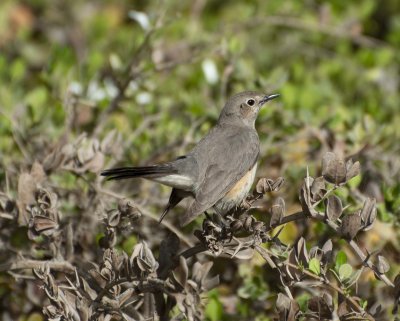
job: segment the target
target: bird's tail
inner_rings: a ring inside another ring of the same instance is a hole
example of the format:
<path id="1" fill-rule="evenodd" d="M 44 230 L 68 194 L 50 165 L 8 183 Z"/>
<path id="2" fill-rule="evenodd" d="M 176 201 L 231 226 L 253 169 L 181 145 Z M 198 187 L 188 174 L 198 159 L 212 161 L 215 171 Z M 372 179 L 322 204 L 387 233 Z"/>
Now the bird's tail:
<path id="1" fill-rule="evenodd" d="M 102 176 L 106 176 L 108 180 L 117 180 L 131 178 L 139 177 L 150 178 L 155 178 L 173 174 L 177 173 L 177 171 L 171 163 L 166 163 L 164 164 L 147 166 L 139 167 L 127 167 L 110 169 L 104 170 L 101 174 Z"/>

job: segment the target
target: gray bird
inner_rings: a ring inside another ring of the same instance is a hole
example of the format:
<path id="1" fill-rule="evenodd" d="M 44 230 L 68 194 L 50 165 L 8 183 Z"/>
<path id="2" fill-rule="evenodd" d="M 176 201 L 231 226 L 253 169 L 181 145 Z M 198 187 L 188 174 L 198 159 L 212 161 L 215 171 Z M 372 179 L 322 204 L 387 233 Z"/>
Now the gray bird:
<path id="1" fill-rule="evenodd" d="M 102 172 L 101 175 L 106 176 L 111 180 L 115 180 L 140 177 L 155 181 L 173 188 L 166 208 L 161 216 L 160 221 L 164 218 L 166 214 L 184 198 L 189 197 L 193 199 L 187 209 L 185 214 L 180 220 L 181 225 L 186 225 L 202 213 L 212 208 L 221 215 L 225 215 L 241 204 L 246 197 L 254 181 L 259 153 L 259 139 L 255 126 L 255 121 L 261 107 L 267 102 L 279 96 L 278 94 L 267 95 L 252 91 L 246 91 L 230 97 L 222 110 L 216 125 L 210 131 L 187 155 L 179 157 L 175 160 L 160 164 L 141 167 L 129 167 L 109 169 Z"/>

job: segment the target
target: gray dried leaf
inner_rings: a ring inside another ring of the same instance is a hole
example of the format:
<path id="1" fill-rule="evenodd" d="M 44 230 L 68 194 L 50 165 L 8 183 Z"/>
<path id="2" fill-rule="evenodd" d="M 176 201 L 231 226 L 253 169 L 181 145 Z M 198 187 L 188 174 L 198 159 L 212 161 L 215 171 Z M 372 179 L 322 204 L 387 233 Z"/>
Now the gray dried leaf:
<path id="1" fill-rule="evenodd" d="M 53 149 L 53 151 L 46 156 L 43 161 L 43 168 L 46 173 L 47 171 L 47 173 L 56 169 L 61 165 L 65 157 L 64 153 L 61 151 L 59 147 L 57 147 Z"/>
<path id="2" fill-rule="evenodd" d="M 134 318 L 123 312 L 122 311 L 122 315 L 124 319 L 124 321 L 136 321 L 138 320 Z"/>
<path id="3" fill-rule="evenodd" d="M 356 214 L 351 214 L 353 215 L 346 215 L 342 218 L 342 222 L 340 228 L 340 232 L 343 237 L 350 240 L 353 239 L 362 228 L 362 223 L 361 218 L 360 216 Z"/>
<path id="4" fill-rule="evenodd" d="M 307 251 L 305 239 L 302 236 L 298 241 L 295 247 L 295 249 L 296 257 L 299 263 L 304 267 L 308 266 L 309 257 Z"/>
<path id="5" fill-rule="evenodd" d="M 143 243 L 141 242 L 135 245 L 131 255 L 130 258 L 130 260 L 132 260 L 139 256 L 140 252 L 141 252 L 143 247 Z"/>
<path id="6" fill-rule="evenodd" d="M 115 298 L 111 298 L 106 296 L 103 296 L 101 300 L 101 302 L 108 311 L 112 310 L 116 310 L 119 308 L 119 304 L 117 300 Z M 109 321 L 113 320 L 112 317 L 113 316 L 109 314 L 103 319 Z M 107 318 L 107 316 L 110 316 L 110 318 Z"/>
<path id="7" fill-rule="evenodd" d="M 382 305 L 378 303 L 380 302 L 375 302 L 368 310 L 368 311 L 374 318 L 379 317 L 382 311 L 383 313 Z"/>
<path id="8" fill-rule="evenodd" d="M 36 232 L 41 233 L 48 236 L 52 234 L 59 226 L 58 223 L 51 219 L 45 216 L 38 215 L 32 218 L 32 225 Z"/>
<path id="9" fill-rule="evenodd" d="M 257 182 L 256 187 L 256 192 L 260 194 L 264 194 L 272 191 L 272 187 L 273 181 L 272 179 L 262 178 Z"/>
<path id="10" fill-rule="evenodd" d="M 315 213 L 311 196 L 311 187 L 314 181 L 314 179 L 313 178 L 309 176 L 305 178 L 299 193 L 299 198 L 302 208 L 303 212 L 308 216 L 313 216 Z"/>
<path id="11" fill-rule="evenodd" d="M 80 319 L 78 320 L 83 321 L 89 321 L 90 314 L 88 305 L 86 303 L 85 305 L 85 300 L 81 299 L 80 297 L 76 296 L 75 301 L 76 310 L 78 314 Z"/>
<path id="12" fill-rule="evenodd" d="M 326 241 L 322 247 L 323 255 L 323 260 L 322 258 L 323 263 L 330 263 L 332 258 L 333 251 L 333 247 L 332 240 L 330 239 Z"/>
<path id="13" fill-rule="evenodd" d="M 346 164 L 344 158 L 340 157 L 335 154 L 331 152 L 327 152 L 323 157 L 322 162 L 322 175 L 325 179 L 328 182 L 336 185 L 340 185 L 346 182 Z"/>
<path id="14" fill-rule="evenodd" d="M 182 288 L 185 288 L 187 280 L 188 280 L 188 268 L 186 260 L 183 256 L 180 256 L 179 259 L 179 264 L 178 266 L 172 273 L 175 280 Z"/>
<path id="15" fill-rule="evenodd" d="M 127 301 L 134 295 L 135 290 L 133 288 L 129 288 L 126 290 L 117 297 L 117 298 L 119 302 L 119 306 L 122 307 L 126 302 Z"/>
<path id="16" fill-rule="evenodd" d="M 285 265 L 285 271 L 287 276 L 293 281 L 299 281 L 301 278 L 301 271 L 293 266 L 298 266 L 299 263 L 296 255 L 295 250 L 292 249 L 289 254 L 288 261 L 291 265 Z"/>
<path id="17" fill-rule="evenodd" d="M 272 227 L 280 224 L 285 212 L 285 200 L 284 202 L 283 198 L 279 197 L 274 203 L 271 208 L 270 210 L 271 214 L 270 225 Z"/>
<path id="18" fill-rule="evenodd" d="M 295 321 L 300 311 L 300 309 L 298 303 L 294 300 L 292 300 L 284 294 L 280 293 L 279 292 L 276 303 L 276 308 L 279 314 L 279 320 L 286 321 Z"/>
<path id="19" fill-rule="evenodd" d="M 58 198 L 57 194 L 43 188 L 38 189 L 37 198 L 37 202 L 42 210 L 55 209 L 57 206 Z"/>
<path id="20" fill-rule="evenodd" d="M 387 273 L 390 269 L 390 266 L 388 262 L 383 255 L 378 255 L 377 261 L 378 261 L 376 266 L 379 273 L 383 274 Z"/>
<path id="21" fill-rule="evenodd" d="M 314 202 L 318 201 L 325 195 L 326 191 L 325 181 L 322 175 L 319 177 L 315 178 L 312 184 L 311 185 L 310 191 L 311 193 L 311 197 Z"/>
<path id="22" fill-rule="evenodd" d="M 143 242 L 137 244 L 134 248 L 130 259 L 132 265 L 136 265 L 143 272 L 151 273 L 156 271 L 158 267 L 158 262 L 156 261 L 152 252 L 145 241 L 141 241 Z"/>
<path id="23" fill-rule="evenodd" d="M 366 231 L 372 228 L 372 226 L 376 218 L 377 211 L 376 206 L 376 200 L 373 198 L 367 198 L 364 203 L 363 207 L 360 214 L 363 224 L 363 230 Z"/>
<path id="24" fill-rule="evenodd" d="M 347 181 L 360 174 L 360 164 L 358 161 L 353 164 L 353 160 L 349 159 L 346 164 L 346 172 L 347 170 L 346 177 L 346 181 Z"/>
<path id="25" fill-rule="evenodd" d="M 90 275 L 96 282 L 101 288 L 103 288 L 105 287 L 107 283 L 107 279 L 101 275 L 99 271 L 96 269 L 91 269 L 88 271 Z"/>
<path id="26" fill-rule="evenodd" d="M 203 264 L 196 262 L 193 267 L 192 278 L 190 278 L 194 281 L 201 287 L 205 280 L 208 273 L 213 265 L 213 262 L 207 262 Z"/>
<path id="27" fill-rule="evenodd" d="M 55 321 L 62 320 L 63 316 L 60 310 L 59 312 L 58 310 L 55 306 L 51 305 L 48 305 L 43 308 L 43 313 L 50 319 L 48 320 Z"/>
<path id="28" fill-rule="evenodd" d="M 326 300 L 327 298 L 329 301 L 328 297 L 324 296 L 317 296 L 319 297 L 314 297 L 309 300 L 308 303 L 308 309 L 318 315 L 319 319 L 331 319 L 332 317 L 333 310 L 333 306 L 329 304 Z"/>
<path id="29" fill-rule="evenodd" d="M 273 183 L 271 187 L 272 189 L 272 191 L 279 191 L 281 187 L 282 187 L 285 182 L 284 178 L 282 177 L 278 177 Z"/>
<path id="30" fill-rule="evenodd" d="M 333 298 L 329 293 L 325 292 L 324 292 L 322 296 L 322 297 L 326 303 L 332 310 L 333 312 L 334 304 Z"/>
<path id="31" fill-rule="evenodd" d="M 289 297 L 284 294 L 280 293 L 279 292 L 276 302 L 276 307 L 279 312 L 281 311 L 288 310 L 290 309 L 291 301 Z"/>
<path id="32" fill-rule="evenodd" d="M 310 259 L 313 258 L 315 258 L 319 260 L 317 261 L 321 261 L 323 256 L 323 251 L 319 248 L 316 246 L 315 246 L 310 249 L 309 254 Z"/>
<path id="33" fill-rule="evenodd" d="M 95 300 L 97 296 L 97 292 L 93 289 L 92 289 L 87 281 L 83 278 L 80 279 L 81 285 L 81 287 L 86 294 L 93 300 Z"/>
<path id="34" fill-rule="evenodd" d="M 86 162 L 84 166 L 82 167 L 82 171 L 89 171 L 95 173 L 97 173 L 104 168 L 105 157 L 103 153 L 99 151 L 97 151 L 90 160 Z"/>
<path id="35" fill-rule="evenodd" d="M 347 305 L 347 303 L 348 302 L 345 301 L 341 302 L 338 306 L 337 313 L 341 321 L 341 318 L 345 316 L 345 315 L 349 313 L 351 310 L 350 311 Z"/>
<path id="36" fill-rule="evenodd" d="M 45 284 L 46 284 L 45 289 L 46 295 L 52 300 L 57 301 L 58 299 L 59 288 L 58 287 L 55 281 L 53 276 L 49 273 L 46 275 Z"/>
<path id="37" fill-rule="evenodd" d="M 269 178 L 262 178 L 257 182 L 256 187 L 256 192 L 259 194 L 264 194 L 270 192 L 277 191 L 283 186 L 284 182 L 284 178 L 282 177 L 278 177 L 275 181 Z"/>
<path id="38" fill-rule="evenodd" d="M 46 178 L 46 174 L 42 166 L 39 162 L 35 161 L 32 166 L 31 169 L 30 174 L 33 178 L 34 180 L 37 184 L 41 184 L 45 179 Z"/>
<path id="39" fill-rule="evenodd" d="M 220 280 L 219 279 L 219 275 L 217 275 L 213 277 L 213 278 L 205 280 L 203 283 L 203 287 L 205 291 L 208 291 L 214 288 L 219 285 Z"/>
<path id="40" fill-rule="evenodd" d="M 101 142 L 100 147 L 101 151 L 105 152 L 103 153 L 108 153 L 115 143 L 115 135 L 117 134 L 117 130 L 116 129 L 112 129 L 114 130 L 109 131 L 107 135 L 105 136 Z"/>
<path id="41" fill-rule="evenodd" d="M 331 195 L 327 198 L 326 202 L 325 213 L 326 218 L 331 221 L 334 222 L 341 216 L 343 209 L 342 202 L 340 198 L 335 195 Z"/>
<path id="42" fill-rule="evenodd" d="M 110 261 L 108 260 L 106 260 L 103 264 L 100 270 L 100 274 L 108 281 L 110 281 L 114 280 L 115 276 L 115 274 L 112 268 L 112 265 Z"/>
<path id="43" fill-rule="evenodd" d="M 120 223 L 121 213 L 119 210 L 115 209 L 111 210 L 107 213 L 107 222 L 108 226 L 112 227 L 116 227 Z"/>
<path id="44" fill-rule="evenodd" d="M 36 199 L 35 198 L 36 187 L 36 183 L 34 179 L 30 174 L 26 173 L 22 173 L 19 177 L 18 184 L 18 199 L 17 203 L 19 212 L 18 223 L 22 225 L 26 225 L 29 221 L 27 212 L 26 207 L 35 203 Z"/>
<path id="45" fill-rule="evenodd" d="M 137 206 L 131 201 L 127 199 L 121 199 L 118 203 L 118 209 L 121 213 L 121 215 L 125 217 L 125 216 L 128 217 L 131 222 L 137 219 L 141 216 L 141 214 Z"/>
<path id="46" fill-rule="evenodd" d="M 263 231 L 264 229 L 264 223 L 260 221 L 254 221 L 252 224 L 252 230 L 258 232 Z"/>
<path id="47" fill-rule="evenodd" d="M 230 229 L 234 232 L 236 232 L 240 230 L 243 226 L 243 225 L 242 221 L 235 219 L 237 220 L 232 221 L 230 224 Z"/>
<path id="48" fill-rule="evenodd" d="M 137 265 L 143 273 L 144 272 L 151 273 L 152 271 L 152 267 L 150 263 L 150 262 L 147 261 L 140 257 L 139 256 L 136 260 Z"/>
<path id="49" fill-rule="evenodd" d="M 255 219 L 251 216 L 247 216 L 244 221 L 243 223 L 243 227 L 247 230 L 251 230 L 250 229 Z"/>
<path id="50" fill-rule="evenodd" d="M 112 266 L 114 271 L 119 272 L 124 265 L 125 265 L 125 261 L 128 260 L 128 257 L 126 253 L 124 252 L 119 253 L 116 249 L 112 248 L 114 249 L 110 249 L 110 255 Z"/>

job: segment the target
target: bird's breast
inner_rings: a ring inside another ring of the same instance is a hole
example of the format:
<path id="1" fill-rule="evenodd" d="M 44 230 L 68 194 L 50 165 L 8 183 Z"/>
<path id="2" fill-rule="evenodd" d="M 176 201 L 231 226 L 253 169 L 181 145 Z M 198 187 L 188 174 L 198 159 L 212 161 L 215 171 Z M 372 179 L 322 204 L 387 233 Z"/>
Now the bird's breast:
<path id="1" fill-rule="evenodd" d="M 235 207 L 237 207 L 242 202 L 249 192 L 254 181 L 255 176 L 257 167 L 257 164 L 255 164 L 252 169 L 251 169 L 239 180 L 236 183 L 225 195 L 225 196 L 214 205 L 214 209 L 220 214 L 223 215 L 227 213 Z"/>

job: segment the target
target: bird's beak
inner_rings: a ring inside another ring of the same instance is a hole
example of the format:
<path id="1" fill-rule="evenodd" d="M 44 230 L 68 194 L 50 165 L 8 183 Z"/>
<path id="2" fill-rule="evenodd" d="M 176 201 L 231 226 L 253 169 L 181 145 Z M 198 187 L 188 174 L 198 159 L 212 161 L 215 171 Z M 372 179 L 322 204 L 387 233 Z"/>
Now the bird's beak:
<path id="1" fill-rule="evenodd" d="M 266 102 L 271 100 L 280 96 L 279 94 L 270 94 L 272 95 L 267 95 L 262 98 L 259 103 L 261 105 L 265 104 Z"/>

